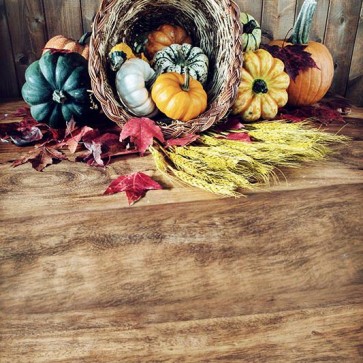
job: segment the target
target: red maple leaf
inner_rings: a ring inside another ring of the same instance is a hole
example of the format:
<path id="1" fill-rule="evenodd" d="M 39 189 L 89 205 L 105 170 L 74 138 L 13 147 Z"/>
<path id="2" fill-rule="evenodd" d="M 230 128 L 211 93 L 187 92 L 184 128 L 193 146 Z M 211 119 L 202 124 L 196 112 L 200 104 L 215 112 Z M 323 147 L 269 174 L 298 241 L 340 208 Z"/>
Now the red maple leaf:
<path id="1" fill-rule="evenodd" d="M 110 184 L 104 193 L 105 195 L 109 195 L 121 192 L 125 192 L 128 199 L 129 206 L 133 204 L 139 200 L 145 195 L 148 190 L 160 190 L 162 189 L 161 185 L 145 174 L 140 172 L 135 173 L 119 177 L 110 183 Z"/>
<path id="2" fill-rule="evenodd" d="M 132 118 L 124 125 L 122 131 L 120 135 L 120 141 L 124 141 L 128 137 L 130 138 L 130 142 L 134 143 L 142 156 L 148 148 L 152 145 L 154 137 L 163 143 L 165 142 L 163 134 L 161 128 L 152 120 L 148 118 Z"/>
<path id="3" fill-rule="evenodd" d="M 66 137 L 62 144 L 67 146 L 70 152 L 73 154 L 75 153 L 80 142 L 85 135 L 92 131 L 93 131 L 93 129 L 87 126 L 83 126 L 85 127 L 73 129 L 71 132 L 67 127 L 66 133 Z"/>
<path id="4" fill-rule="evenodd" d="M 166 147 L 179 146 L 184 146 L 188 145 L 197 140 L 200 136 L 195 134 L 188 134 L 183 137 L 174 139 L 171 139 L 167 140 L 166 145 Z"/>
<path id="5" fill-rule="evenodd" d="M 246 142 L 251 143 L 249 142 L 253 142 L 252 141 L 248 133 L 246 132 L 232 132 L 227 135 L 226 134 L 226 139 L 231 140 Z"/>
<path id="6" fill-rule="evenodd" d="M 285 66 L 285 72 L 289 75 L 291 79 L 295 81 L 296 77 L 302 72 L 310 68 L 315 68 L 320 69 L 317 65 L 309 52 L 305 51 L 306 45 L 296 44 L 291 45 L 287 45 L 282 47 L 275 45 L 271 46 L 269 45 L 264 45 L 263 48 L 269 52 L 272 56 L 281 60 L 282 60 Z"/>

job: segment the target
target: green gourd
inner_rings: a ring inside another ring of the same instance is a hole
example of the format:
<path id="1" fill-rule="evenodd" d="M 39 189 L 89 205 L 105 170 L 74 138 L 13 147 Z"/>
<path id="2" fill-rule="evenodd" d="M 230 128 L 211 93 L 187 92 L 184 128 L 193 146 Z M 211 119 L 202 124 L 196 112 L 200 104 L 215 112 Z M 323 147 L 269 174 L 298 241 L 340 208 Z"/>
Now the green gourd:
<path id="1" fill-rule="evenodd" d="M 254 51 L 258 49 L 260 45 L 261 41 L 262 32 L 260 26 L 253 16 L 247 13 L 243 12 L 240 15 L 240 21 L 243 26 L 242 40 L 243 52 Z"/>
<path id="2" fill-rule="evenodd" d="M 23 99 L 29 104 L 32 117 L 39 122 L 43 122 L 54 128 L 63 128 L 72 117 L 78 122 L 83 121 L 86 116 L 90 114 L 91 108 L 89 91 L 91 87 L 88 72 L 88 62 L 79 54 L 74 52 L 70 53 L 48 51 L 42 55 L 40 59 L 32 63 L 27 69 L 25 73 L 25 82 L 21 91 Z"/>
<path id="3" fill-rule="evenodd" d="M 170 46 L 164 48 L 156 53 L 153 60 L 153 65 L 158 73 L 175 72 L 181 74 L 185 74 L 187 68 L 190 75 L 191 76 L 203 84 L 207 81 L 208 74 L 209 60 L 206 54 L 198 47 L 193 47 L 192 45 L 184 43 L 185 44 L 173 44 Z"/>

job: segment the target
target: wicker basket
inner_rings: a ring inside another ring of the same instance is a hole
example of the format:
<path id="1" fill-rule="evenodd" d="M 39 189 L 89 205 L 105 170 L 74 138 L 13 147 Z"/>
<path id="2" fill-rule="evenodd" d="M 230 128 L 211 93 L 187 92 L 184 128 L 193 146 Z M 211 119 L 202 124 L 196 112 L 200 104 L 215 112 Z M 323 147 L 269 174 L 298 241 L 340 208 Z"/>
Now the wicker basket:
<path id="1" fill-rule="evenodd" d="M 122 127 L 133 115 L 120 103 L 114 85 L 114 75 L 109 69 L 107 55 L 112 47 L 119 42 L 125 42 L 131 45 L 142 35 L 157 28 L 160 24 L 169 23 L 183 26 L 192 37 L 194 45 L 200 47 L 209 57 L 210 65 L 208 79 L 205 86 L 208 96 L 208 108 L 203 114 L 187 123 L 176 120 L 161 124 L 164 134 L 167 138 L 197 133 L 206 130 L 226 116 L 235 99 L 240 79 L 240 69 L 242 65 L 241 26 L 239 20 L 239 7 L 231 0 L 103 0 L 94 20 L 93 29 L 93 34 L 90 41 L 90 49 L 89 70 L 94 94 L 99 101 L 106 116 Z"/>

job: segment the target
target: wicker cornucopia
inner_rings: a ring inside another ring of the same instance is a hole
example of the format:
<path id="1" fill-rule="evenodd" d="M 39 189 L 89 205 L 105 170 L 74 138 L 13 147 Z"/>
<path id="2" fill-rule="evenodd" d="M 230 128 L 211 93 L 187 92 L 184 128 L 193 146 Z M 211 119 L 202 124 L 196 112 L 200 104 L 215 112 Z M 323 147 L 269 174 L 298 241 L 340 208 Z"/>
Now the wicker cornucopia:
<path id="1" fill-rule="evenodd" d="M 121 41 L 133 45 L 141 35 L 154 30 L 160 25 L 166 23 L 183 26 L 192 37 L 193 44 L 201 48 L 209 58 L 209 73 L 205 89 L 208 95 L 208 109 L 198 117 L 188 122 L 183 122 L 176 120 L 161 124 L 165 137 L 176 137 L 189 133 L 197 133 L 206 130 L 226 116 L 235 99 L 240 79 L 240 69 L 242 65 L 241 26 L 239 20 L 239 7 L 231 0 L 103 0 L 94 20 L 93 33 L 90 42 L 90 49 L 89 70 L 94 94 L 99 101 L 106 116 L 122 127 L 130 118 L 134 117 L 121 103 L 118 99 L 114 84 L 114 76 L 109 68 L 107 56 L 112 47 Z"/>

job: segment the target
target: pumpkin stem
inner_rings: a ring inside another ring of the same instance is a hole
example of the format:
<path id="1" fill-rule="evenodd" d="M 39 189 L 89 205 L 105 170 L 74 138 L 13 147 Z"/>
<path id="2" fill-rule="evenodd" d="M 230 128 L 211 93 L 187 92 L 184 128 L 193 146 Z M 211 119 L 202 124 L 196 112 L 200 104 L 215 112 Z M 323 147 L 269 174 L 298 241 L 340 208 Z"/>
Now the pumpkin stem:
<path id="1" fill-rule="evenodd" d="M 58 103 L 63 104 L 67 101 L 67 97 L 66 96 L 63 92 L 62 90 L 54 90 L 52 97 L 53 101 L 54 101 Z"/>
<path id="2" fill-rule="evenodd" d="M 86 32 L 86 33 L 82 35 L 82 37 L 76 42 L 79 44 L 83 46 L 86 44 L 87 39 L 91 36 L 92 32 Z"/>
<path id="3" fill-rule="evenodd" d="M 300 11 L 297 19 L 294 26 L 292 35 L 289 40 L 292 44 L 307 44 L 309 41 L 309 36 L 311 28 L 313 17 L 317 4 L 317 0 L 305 0 Z"/>
<path id="4" fill-rule="evenodd" d="M 182 90 L 188 92 L 190 88 L 190 76 L 188 67 L 185 67 L 184 82 L 181 86 Z"/>

